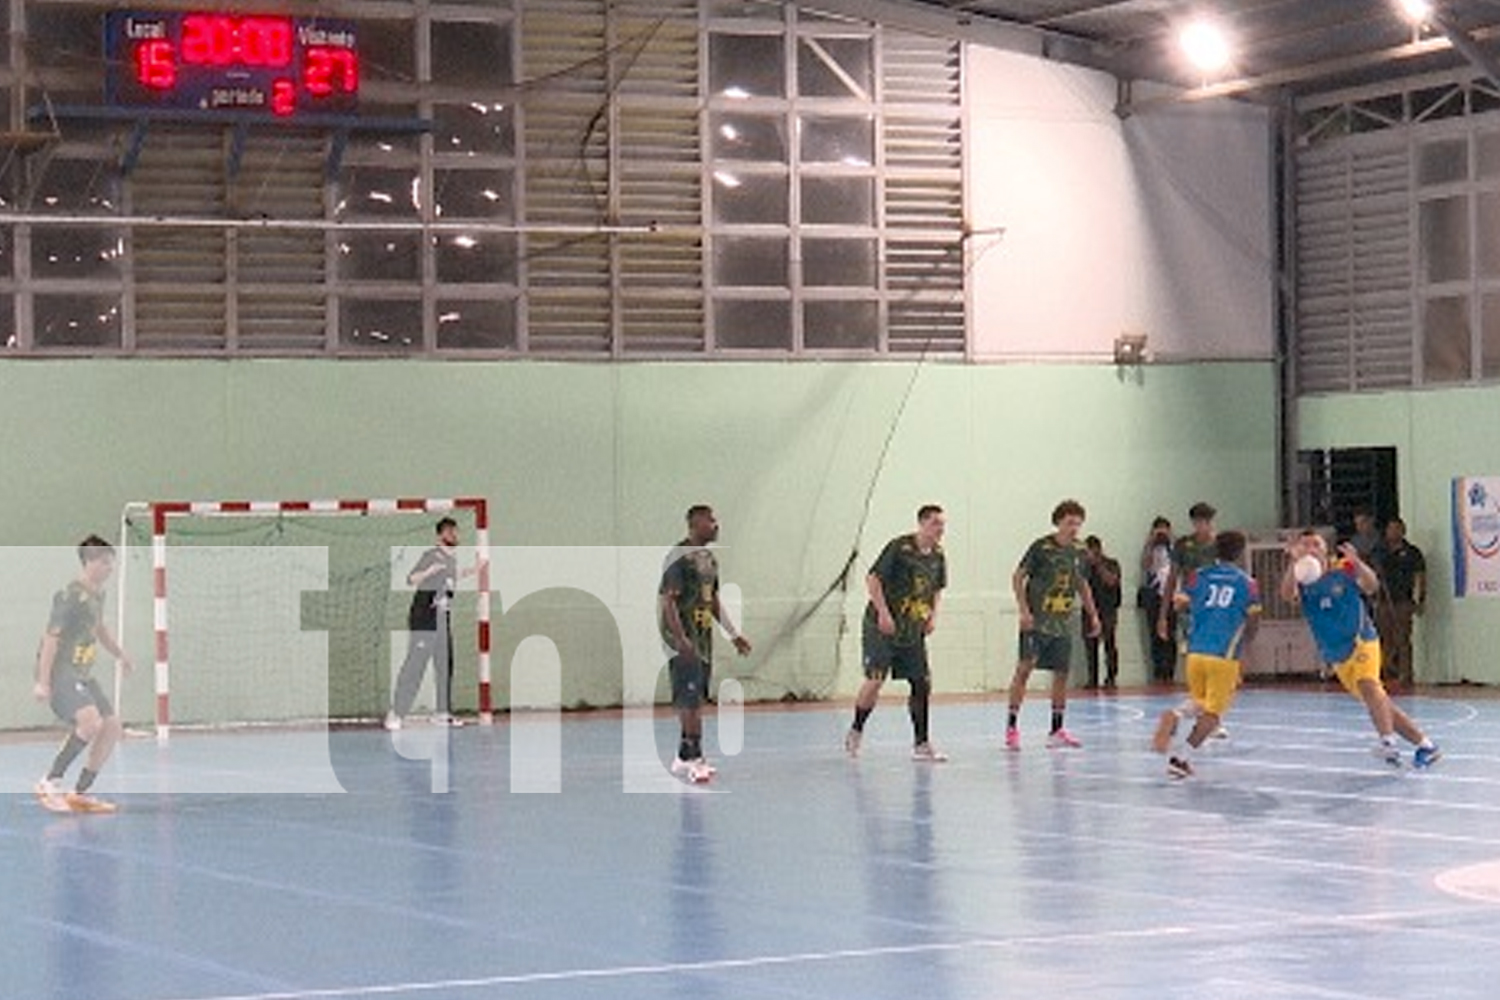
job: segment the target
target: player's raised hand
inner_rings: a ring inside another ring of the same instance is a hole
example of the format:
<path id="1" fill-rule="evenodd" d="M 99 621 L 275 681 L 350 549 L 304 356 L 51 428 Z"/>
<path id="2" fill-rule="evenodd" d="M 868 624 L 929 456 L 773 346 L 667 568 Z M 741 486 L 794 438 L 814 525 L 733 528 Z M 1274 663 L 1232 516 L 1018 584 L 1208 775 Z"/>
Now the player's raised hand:
<path id="1" fill-rule="evenodd" d="M 736 635 L 732 641 L 735 648 L 739 655 L 744 656 L 749 655 L 752 650 L 752 644 L 744 635 Z"/>

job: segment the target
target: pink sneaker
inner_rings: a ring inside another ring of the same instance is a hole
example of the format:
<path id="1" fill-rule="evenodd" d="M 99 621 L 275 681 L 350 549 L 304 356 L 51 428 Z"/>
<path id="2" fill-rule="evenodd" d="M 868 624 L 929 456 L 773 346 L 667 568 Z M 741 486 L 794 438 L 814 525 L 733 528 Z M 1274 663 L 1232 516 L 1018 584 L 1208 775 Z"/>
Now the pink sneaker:
<path id="1" fill-rule="evenodd" d="M 1005 738 L 1005 749 L 1019 752 L 1021 745 L 1020 735 L 1018 729 L 1010 726 L 1006 731 Z"/>
<path id="2" fill-rule="evenodd" d="M 1082 743 L 1065 728 L 1060 728 L 1049 735 L 1047 742 L 1048 748 L 1082 748 Z"/>

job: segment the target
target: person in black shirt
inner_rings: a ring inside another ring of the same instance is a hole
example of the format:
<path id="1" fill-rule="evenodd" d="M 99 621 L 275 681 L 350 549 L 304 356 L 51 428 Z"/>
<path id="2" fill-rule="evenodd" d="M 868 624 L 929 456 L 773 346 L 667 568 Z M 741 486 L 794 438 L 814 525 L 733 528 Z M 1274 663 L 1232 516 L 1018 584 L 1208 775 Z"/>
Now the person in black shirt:
<path id="1" fill-rule="evenodd" d="M 929 742 L 931 676 L 925 640 L 935 627 L 940 596 L 947 583 L 945 556 L 941 545 L 947 518 L 941 506 L 928 504 L 919 509 L 917 531 L 894 538 L 884 548 L 865 578 L 869 598 L 864 617 L 862 638 L 865 679 L 857 695 L 852 726 L 845 736 L 845 751 L 852 757 L 859 756 L 865 724 L 875 709 L 882 686 L 888 678 L 908 681 L 910 688 L 908 707 L 914 733 L 913 760 L 937 763 L 948 761 L 948 756 Z"/>
<path id="2" fill-rule="evenodd" d="M 1386 525 L 1383 546 L 1376 550 L 1377 570 L 1381 585 L 1376 601 L 1376 618 L 1389 679 L 1408 688 L 1414 683 L 1412 631 L 1415 616 L 1421 614 L 1425 604 L 1426 584 L 1425 556 L 1420 549 L 1406 540 L 1406 526 L 1400 517 L 1394 517 Z"/>
<path id="3" fill-rule="evenodd" d="M 741 657 L 751 653 L 751 642 L 737 631 L 720 603 L 718 565 L 709 545 L 717 539 L 719 528 L 713 509 L 705 504 L 692 505 L 686 516 L 689 535 L 672 550 L 658 592 L 658 617 L 662 638 L 672 653 L 669 670 L 672 699 L 678 713 L 681 730 L 678 752 L 671 766 L 672 772 L 696 783 L 709 782 L 716 770 L 703 755 L 701 705 L 707 696 L 712 667 L 713 628 L 716 621 L 724 627 Z"/>
<path id="4" fill-rule="evenodd" d="M 1119 562 L 1105 553 L 1102 541 L 1098 536 L 1090 535 L 1085 540 L 1086 555 L 1085 577 L 1094 596 L 1100 624 L 1099 632 L 1091 636 L 1085 619 L 1083 632 L 1088 668 L 1088 686 L 1093 689 L 1099 686 L 1101 644 L 1104 652 L 1106 668 L 1105 687 L 1114 688 L 1118 682 L 1119 654 L 1116 637 L 1121 599 L 1121 567 Z"/>
<path id="5" fill-rule="evenodd" d="M 398 730 L 411 709 L 428 663 L 433 662 L 436 708 L 433 722 L 448 726 L 461 726 L 462 722 L 451 712 L 451 693 L 453 670 L 453 648 L 451 632 L 450 609 L 458 575 L 456 551 L 458 543 L 457 522 L 444 516 L 435 526 L 438 543 L 424 552 L 406 578 L 408 585 L 415 588 L 408 614 L 409 642 L 407 655 L 399 671 L 390 711 L 385 723 L 387 729 Z"/>

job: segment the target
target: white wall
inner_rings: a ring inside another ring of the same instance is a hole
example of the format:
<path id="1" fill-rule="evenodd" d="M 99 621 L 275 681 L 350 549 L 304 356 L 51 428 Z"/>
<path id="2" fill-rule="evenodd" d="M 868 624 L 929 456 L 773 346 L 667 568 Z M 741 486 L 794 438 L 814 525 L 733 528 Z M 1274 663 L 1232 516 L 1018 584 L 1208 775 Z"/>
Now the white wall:
<path id="1" fill-rule="evenodd" d="M 1116 82 L 1105 74 L 972 45 L 966 51 L 970 113 L 968 141 L 975 358 L 983 360 L 1109 356 L 1120 333 L 1146 333 L 1152 354 L 1170 360 L 1271 358 L 1275 345 L 1271 116 L 1265 109 L 1228 101 L 1157 106 L 1122 120 L 1115 114 Z M 985 233 L 1003 226 L 1002 237 Z"/>

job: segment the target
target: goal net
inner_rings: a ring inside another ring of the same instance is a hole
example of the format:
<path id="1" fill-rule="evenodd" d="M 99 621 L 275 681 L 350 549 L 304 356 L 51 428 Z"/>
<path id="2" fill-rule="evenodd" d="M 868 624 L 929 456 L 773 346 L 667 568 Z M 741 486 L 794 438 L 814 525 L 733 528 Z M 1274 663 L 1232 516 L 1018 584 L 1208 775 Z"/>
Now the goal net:
<path id="1" fill-rule="evenodd" d="M 485 722 L 490 718 L 488 627 L 489 597 L 486 504 L 482 499 L 406 499 L 398 500 L 154 503 L 128 505 L 122 518 L 119 630 L 128 650 L 154 650 L 153 706 L 142 706 L 144 684 L 134 683 L 121 706 L 128 721 L 152 718 L 162 739 L 172 726 L 221 726 L 379 719 L 389 707 L 394 675 L 406 653 L 412 589 L 405 580 L 423 552 L 436 543 L 435 524 L 445 515 L 458 523 L 460 576 L 451 611 L 454 663 L 454 711 L 478 711 Z M 434 705 L 430 666 L 415 709 Z"/>

